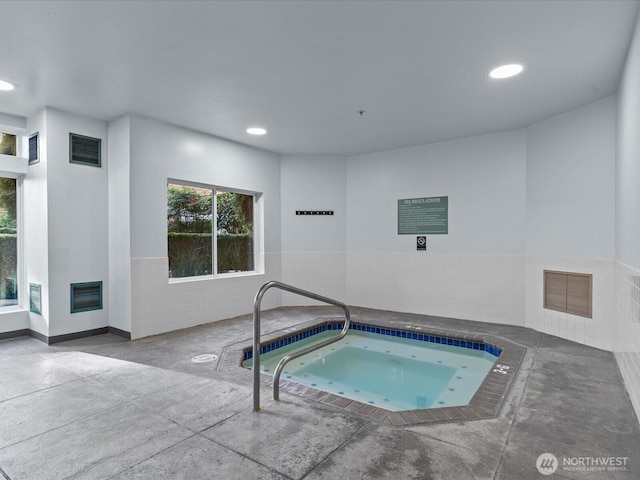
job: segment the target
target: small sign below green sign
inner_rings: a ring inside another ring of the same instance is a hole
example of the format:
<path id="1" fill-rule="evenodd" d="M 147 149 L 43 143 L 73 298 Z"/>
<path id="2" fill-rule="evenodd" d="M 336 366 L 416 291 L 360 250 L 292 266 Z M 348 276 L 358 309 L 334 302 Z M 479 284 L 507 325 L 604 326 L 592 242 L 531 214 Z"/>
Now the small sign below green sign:
<path id="1" fill-rule="evenodd" d="M 448 196 L 432 197 L 408 199 L 402 199 L 398 200 L 398 234 L 448 234 Z"/>

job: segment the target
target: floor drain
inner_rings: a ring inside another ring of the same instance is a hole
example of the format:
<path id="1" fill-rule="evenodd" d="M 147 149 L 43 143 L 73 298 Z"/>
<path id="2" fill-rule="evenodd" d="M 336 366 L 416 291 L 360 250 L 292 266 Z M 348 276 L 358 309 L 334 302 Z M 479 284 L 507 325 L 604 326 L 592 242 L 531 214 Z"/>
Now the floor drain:
<path id="1" fill-rule="evenodd" d="M 194 357 L 190 360 L 194 363 L 206 363 L 214 361 L 218 359 L 218 355 L 214 354 L 202 354 Z"/>

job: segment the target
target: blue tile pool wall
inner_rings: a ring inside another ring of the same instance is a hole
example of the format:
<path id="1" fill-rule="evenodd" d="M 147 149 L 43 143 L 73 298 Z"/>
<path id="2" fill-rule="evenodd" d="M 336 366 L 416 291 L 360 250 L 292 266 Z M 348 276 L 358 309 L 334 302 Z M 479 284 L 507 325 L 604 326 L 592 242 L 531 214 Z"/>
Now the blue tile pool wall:
<path id="1" fill-rule="evenodd" d="M 335 324 L 339 327 L 334 328 L 334 323 L 325 322 L 318 325 L 296 332 L 295 334 L 284 337 L 280 337 L 266 344 L 261 345 L 260 351 L 261 355 L 271 351 L 299 341 L 326 331 L 333 330 L 341 330 L 345 324 Z M 243 351 L 243 361 L 253 358 L 253 348 L 249 347 Z"/>
<path id="2" fill-rule="evenodd" d="M 427 333 L 420 333 L 397 329 L 388 328 L 359 323 L 351 323 L 350 330 L 353 330 L 409 339 L 420 341 L 476 350 L 484 351 L 491 354 L 497 358 L 503 351 L 497 346 L 475 340 L 463 339 L 434 335 Z M 263 354 L 290 344 L 318 334 L 325 331 L 336 330 L 340 330 L 344 327 L 344 322 L 325 322 L 323 323 L 306 329 L 286 337 L 280 337 L 265 345 L 261 345 L 260 352 Z M 243 361 L 253 358 L 253 349 L 250 347 L 243 351 Z"/>

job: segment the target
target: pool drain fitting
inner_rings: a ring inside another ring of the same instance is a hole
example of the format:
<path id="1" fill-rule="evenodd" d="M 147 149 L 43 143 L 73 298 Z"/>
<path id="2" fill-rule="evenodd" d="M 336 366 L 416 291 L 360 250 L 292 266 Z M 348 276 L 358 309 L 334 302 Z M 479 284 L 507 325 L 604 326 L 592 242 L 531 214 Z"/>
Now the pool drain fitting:
<path id="1" fill-rule="evenodd" d="M 218 355 L 210 353 L 206 354 L 197 355 L 190 360 L 194 363 L 206 363 L 214 361 L 218 359 Z"/>

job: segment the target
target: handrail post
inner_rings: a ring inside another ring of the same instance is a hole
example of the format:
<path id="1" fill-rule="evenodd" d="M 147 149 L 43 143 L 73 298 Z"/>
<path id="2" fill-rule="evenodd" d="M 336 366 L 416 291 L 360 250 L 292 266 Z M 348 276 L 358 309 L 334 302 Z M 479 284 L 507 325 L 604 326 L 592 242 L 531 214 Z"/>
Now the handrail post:
<path id="1" fill-rule="evenodd" d="M 253 407 L 254 411 L 260 411 L 260 353 L 261 347 L 260 343 L 261 327 L 260 323 L 261 317 L 261 304 L 262 298 L 267 289 L 271 287 L 272 282 L 268 282 L 261 287 L 257 293 L 254 300 L 253 319 L 253 364 L 252 368 L 253 372 Z"/>
<path id="2" fill-rule="evenodd" d="M 345 313 L 345 324 L 340 334 L 317 344 L 309 346 L 291 353 L 281 359 L 277 366 L 273 376 L 274 382 L 274 399 L 279 400 L 279 382 L 280 374 L 285 364 L 289 361 L 293 359 L 329 344 L 336 342 L 345 336 L 348 331 L 350 324 L 350 314 L 348 308 L 344 303 L 276 281 L 271 281 L 264 284 L 258 291 L 254 299 L 253 320 L 253 351 L 252 355 L 253 359 L 252 369 L 253 377 L 253 408 L 255 412 L 260 411 L 260 364 L 261 346 L 260 342 L 261 328 L 260 322 L 261 318 L 261 302 L 264 295 L 267 290 L 273 287 L 323 302 L 332 305 L 341 307 Z"/>

